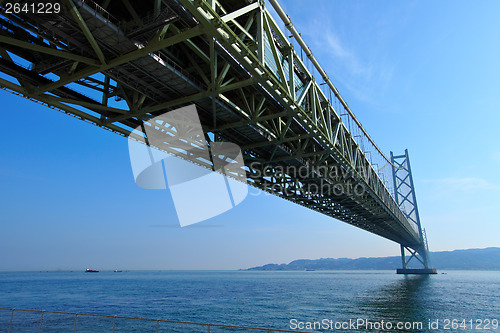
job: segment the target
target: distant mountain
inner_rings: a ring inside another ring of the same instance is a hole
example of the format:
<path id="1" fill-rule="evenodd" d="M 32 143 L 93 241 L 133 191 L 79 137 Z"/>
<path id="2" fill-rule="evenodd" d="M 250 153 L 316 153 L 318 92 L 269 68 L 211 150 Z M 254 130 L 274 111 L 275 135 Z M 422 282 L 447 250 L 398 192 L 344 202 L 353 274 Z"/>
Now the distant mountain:
<path id="1" fill-rule="evenodd" d="M 343 258 L 334 259 L 330 258 L 323 258 L 314 260 L 304 259 L 295 260 L 287 264 L 269 264 L 262 266 L 250 268 L 247 270 L 257 270 L 261 271 L 280 270 L 294 271 L 301 270 L 393 270 L 401 267 L 401 259 L 398 255 L 391 257 L 374 257 L 368 258 L 364 257 L 355 259 Z M 436 252 L 430 252 L 431 266 L 439 269 L 464 270 L 500 270 L 500 248 L 494 247 L 489 248 L 460 250 Z M 412 267 L 418 267 L 418 261 L 413 259 Z"/>

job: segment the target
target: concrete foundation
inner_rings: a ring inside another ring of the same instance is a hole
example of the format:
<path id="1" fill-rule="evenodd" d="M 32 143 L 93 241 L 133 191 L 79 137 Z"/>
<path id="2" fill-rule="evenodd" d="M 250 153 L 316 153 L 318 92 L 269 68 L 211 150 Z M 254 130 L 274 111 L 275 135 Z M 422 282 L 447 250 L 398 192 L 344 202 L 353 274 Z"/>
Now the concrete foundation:
<path id="1" fill-rule="evenodd" d="M 399 274 L 437 274 L 437 270 L 434 268 L 426 268 L 428 269 L 423 268 L 421 269 L 397 269 L 396 273 Z"/>

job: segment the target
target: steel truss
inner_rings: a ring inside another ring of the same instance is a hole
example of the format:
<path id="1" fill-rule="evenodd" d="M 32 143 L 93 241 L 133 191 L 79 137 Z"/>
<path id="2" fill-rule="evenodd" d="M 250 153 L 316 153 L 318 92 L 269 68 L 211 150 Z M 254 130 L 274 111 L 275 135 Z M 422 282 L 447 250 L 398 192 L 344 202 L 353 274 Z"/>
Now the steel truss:
<path id="1" fill-rule="evenodd" d="M 413 223 L 401 209 L 367 155 L 380 151 L 359 123 L 324 72 L 318 71 L 334 96 L 327 95 L 296 51 L 294 45 L 280 28 L 262 1 L 216 0 L 180 0 L 118 1 L 64 0 L 61 13 L 44 15 L 25 13 L 0 15 L 0 71 L 5 74 L 0 80 L 0 86 L 4 89 L 124 136 L 138 137 L 132 130 L 142 124 L 154 127 L 158 135 L 176 131 L 167 125 L 151 124 L 149 120 L 163 113 L 192 103 L 196 104 L 208 144 L 214 141 L 231 141 L 241 146 L 246 164 L 258 166 L 246 170 L 249 184 L 309 208 L 397 242 L 403 247 L 417 251 L 423 244 L 421 233 L 413 228 Z M 327 186 L 340 180 L 320 170 L 342 169 L 342 182 L 362 185 L 365 190 L 362 195 L 349 194 L 337 195 L 327 193 L 320 196 L 298 190 L 307 186 Z M 304 167 L 315 170 L 305 175 L 297 172 L 279 173 L 264 178 L 262 170 L 285 169 Z M 165 144 L 156 148 L 190 159 L 187 155 Z M 358 134 L 343 120 L 341 111 L 356 124 Z M 284 22 L 295 37 L 300 38 L 288 19 Z M 319 68 L 308 48 L 305 55 Z M 283 13 L 275 1 L 270 1 L 284 19 Z M 372 145 L 372 151 L 363 147 L 365 141 Z M 206 161 L 193 161 L 210 168 Z"/>

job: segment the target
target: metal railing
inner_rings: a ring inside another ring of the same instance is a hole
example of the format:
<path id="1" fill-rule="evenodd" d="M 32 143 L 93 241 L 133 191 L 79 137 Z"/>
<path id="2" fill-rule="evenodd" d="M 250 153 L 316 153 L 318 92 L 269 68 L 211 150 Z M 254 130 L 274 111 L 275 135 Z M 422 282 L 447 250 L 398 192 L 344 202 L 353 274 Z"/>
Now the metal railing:
<path id="1" fill-rule="evenodd" d="M 231 325 L 157 319 L 135 317 L 106 315 L 38 310 L 18 309 L 0 308 L 0 332 L 14 333 L 19 331 L 40 332 L 46 332 L 50 331 L 61 332 L 115 332 L 123 331 L 123 322 L 127 321 L 125 331 L 150 332 L 205 332 L 209 333 L 220 332 L 250 331 L 271 332 L 307 333 L 302 331 Z M 91 318 L 103 320 L 100 322 L 85 322 L 85 319 L 91 319 Z M 49 319 L 50 315 L 64 317 L 56 321 L 53 317 Z M 2 314 L 6 314 L 6 321 L 3 321 Z M 32 315 L 40 315 L 36 318 Z"/>
<path id="2" fill-rule="evenodd" d="M 291 34 L 290 43 L 295 44 L 295 50 L 301 50 L 301 59 L 312 77 L 320 77 L 324 81 L 319 86 L 335 111 L 341 118 L 346 127 L 351 134 L 354 140 L 359 146 L 377 173 L 380 179 L 387 189 L 390 195 L 394 198 L 394 190 L 391 183 L 392 177 L 391 168 L 392 162 L 381 150 L 370 136 L 344 100 L 340 93 L 314 56 L 311 50 L 306 44 L 301 35 L 295 28 L 290 18 L 284 11 L 277 0 L 268 0 L 281 20 L 285 27 Z M 302 56 L 302 52 L 306 54 L 306 60 Z"/>
<path id="3" fill-rule="evenodd" d="M 97 4 L 95 1 L 91 0 L 79 0 L 75 2 L 75 3 L 80 6 L 86 5 L 87 6 L 92 10 L 88 12 L 94 12 L 96 16 L 100 15 L 103 20 L 107 22 L 113 23 L 116 27 L 120 27 L 121 23 L 121 21 L 112 15 L 104 8 Z"/>

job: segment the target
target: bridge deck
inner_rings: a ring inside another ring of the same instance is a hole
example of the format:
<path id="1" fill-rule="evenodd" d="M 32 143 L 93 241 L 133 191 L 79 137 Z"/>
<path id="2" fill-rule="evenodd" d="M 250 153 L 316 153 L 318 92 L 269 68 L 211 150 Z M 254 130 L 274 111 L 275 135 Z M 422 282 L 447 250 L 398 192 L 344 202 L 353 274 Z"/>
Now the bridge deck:
<path id="1" fill-rule="evenodd" d="M 0 15 L 0 71 L 4 73 L 0 81 L 3 88 L 125 136 L 143 123 L 160 114 L 192 103 L 196 104 L 207 141 L 231 141 L 242 147 L 246 164 L 254 166 L 246 170 L 249 184 L 309 208 L 410 247 L 417 248 L 422 244 L 416 226 L 407 219 L 394 200 L 381 175 L 367 156 L 367 151 L 374 155 L 379 151 L 351 113 L 336 89 L 325 90 L 317 81 L 329 79 L 323 75 L 315 78 L 296 51 L 294 45 L 280 29 L 269 11 L 259 2 L 225 0 L 204 2 L 187 0 L 113 1 L 70 0 L 64 2 L 59 13 L 43 14 L 21 13 Z M 332 193 L 334 184 L 363 186 L 363 193 Z M 184 154 L 165 144 L 156 148 L 180 155 Z M 160 128 L 157 132 L 176 131 L 170 128 Z M 273 172 L 268 178 L 264 170 Z M 316 193 L 303 189 L 319 189 Z"/>

